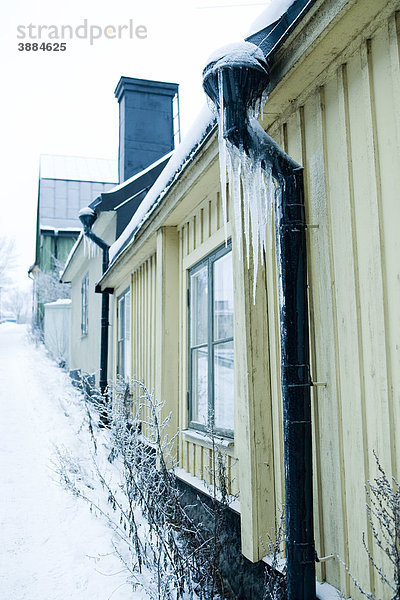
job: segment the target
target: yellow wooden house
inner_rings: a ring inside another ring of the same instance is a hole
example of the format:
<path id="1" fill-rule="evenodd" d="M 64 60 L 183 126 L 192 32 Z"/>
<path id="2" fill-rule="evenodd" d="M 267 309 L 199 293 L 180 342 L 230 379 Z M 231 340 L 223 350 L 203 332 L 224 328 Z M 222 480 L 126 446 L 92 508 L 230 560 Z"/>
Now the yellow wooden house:
<path id="1" fill-rule="evenodd" d="M 360 596 L 341 561 L 366 590 L 389 599 L 370 564 L 362 542 L 364 531 L 370 552 L 379 559 L 367 522 L 365 483 L 376 476 L 375 450 L 387 474 L 399 479 L 400 447 L 397 437 L 400 425 L 400 95 L 400 0 L 318 0 L 309 3 L 278 43 L 272 56 L 270 88 L 261 123 L 286 153 L 304 167 L 307 237 L 312 401 L 315 545 L 318 556 L 317 579 L 356 599 Z M 238 498 L 232 509 L 240 514 L 242 554 L 251 562 L 261 561 L 266 553 L 261 540 L 274 530 L 276 518 L 284 502 L 284 479 L 278 295 L 275 242 L 270 245 L 259 271 L 254 303 L 252 273 L 240 255 L 231 231 L 232 207 L 228 205 L 228 222 L 225 229 L 221 198 L 217 130 L 209 113 L 205 112 L 143 202 L 131 225 L 112 248 L 112 263 L 99 285 L 114 289 L 115 323 L 124 323 L 114 331 L 114 379 L 119 374 L 141 380 L 172 413 L 172 428 L 178 432 L 178 476 L 198 488 L 208 476 L 211 448 L 207 428 L 212 413 L 215 430 L 228 458 L 230 493 Z"/>

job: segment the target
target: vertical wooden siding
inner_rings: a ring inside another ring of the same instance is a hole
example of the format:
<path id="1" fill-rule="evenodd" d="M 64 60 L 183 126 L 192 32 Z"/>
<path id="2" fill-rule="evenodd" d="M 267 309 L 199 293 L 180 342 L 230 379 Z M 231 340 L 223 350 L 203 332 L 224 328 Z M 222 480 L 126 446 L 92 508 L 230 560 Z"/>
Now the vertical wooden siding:
<path id="1" fill-rule="evenodd" d="M 188 342 L 187 319 L 187 302 L 186 298 L 188 282 L 187 277 L 188 269 L 194 265 L 223 243 L 225 238 L 223 212 L 220 194 L 217 186 L 215 191 L 205 198 L 178 228 L 179 238 L 180 290 L 180 321 L 181 325 L 180 344 L 180 429 L 184 431 L 188 427 L 187 400 L 188 381 L 187 376 L 188 363 L 187 348 Z M 180 440 L 180 466 L 194 476 L 211 484 L 210 472 L 212 461 L 211 451 L 206 445 L 187 440 L 183 434 Z M 227 463 L 230 493 L 235 494 L 239 493 L 237 471 L 237 459 L 232 451 L 228 451 Z M 227 235 L 230 236 L 230 225 L 228 221 Z"/>
<path id="2" fill-rule="evenodd" d="M 377 474 L 372 450 L 376 451 L 387 474 L 398 477 L 400 447 L 396 437 L 400 421 L 400 301 L 400 237 L 399 233 L 400 213 L 400 128 L 399 19 L 394 15 L 369 39 L 364 41 L 303 104 L 271 129 L 271 133 L 290 155 L 305 166 L 308 232 L 312 375 L 314 381 L 324 384 L 313 388 L 313 430 L 314 438 L 316 547 L 320 556 L 338 553 L 365 589 L 384 593 L 370 567 L 362 543 L 363 532 L 367 531 L 365 483 Z M 273 403 L 276 505 L 283 503 L 282 424 L 279 372 L 279 334 L 277 326 L 277 289 L 275 257 L 272 252 L 267 258 L 267 282 Z M 338 560 L 333 559 L 323 563 L 318 575 L 348 594 L 358 596 Z M 381 560 L 371 544 L 371 535 L 367 534 L 366 541 L 377 560 Z"/>
<path id="3" fill-rule="evenodd" d="M 151 393 L 154 393 L 155 385 L 156 345 L 156 320 L 155 316 L 156 296 L 156 255 L 154 254 L 143 263 L 132 273 L 132 296 L 131 294 L 132 334 L 132 377 L 144 383 Z"/>

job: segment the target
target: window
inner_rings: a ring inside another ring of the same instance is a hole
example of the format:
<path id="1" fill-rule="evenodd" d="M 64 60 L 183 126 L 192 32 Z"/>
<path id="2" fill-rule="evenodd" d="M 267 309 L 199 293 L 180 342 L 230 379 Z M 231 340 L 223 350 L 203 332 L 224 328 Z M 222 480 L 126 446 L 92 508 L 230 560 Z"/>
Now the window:
<path id="1" fill-rule="evenodd" d="M 81 289 L 81 335 L 85 337 L 88 333 L 88 299 L 89 279 L 89 275 L 90 274 L 86 273 L 82 280 Z"/>
<path id="2" fill-rule="evenodd" d="M 130 291 L 126 290 L 123 294 L 118 297 L 118 353 L 117 372 L 119 376 L 125 379 L 129 377 L 131 373 L 131 368 L 130 364 L 131 360 L 130 332 L 131 320 L 130 297 Z"/>
<path id="3" fill-rule="evenodd" d="M 233 387 L 234 369 L 233 328 L 233 282 L 231 245 L 221 247 L 189 271 L 189 416 L 190 426 L 199 429 L 206 430 L 212 427 L 219 433 L 232 437 L 234 426 L 234 391 Z"/>

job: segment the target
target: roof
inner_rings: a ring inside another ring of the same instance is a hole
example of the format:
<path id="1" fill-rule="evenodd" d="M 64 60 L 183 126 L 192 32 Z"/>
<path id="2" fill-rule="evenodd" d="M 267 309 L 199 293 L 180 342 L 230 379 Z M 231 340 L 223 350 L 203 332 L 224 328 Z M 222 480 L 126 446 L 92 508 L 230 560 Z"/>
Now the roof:
<path id="1" fill-rule="evenodd" d="M 175 183 L 194 155 L 200 148 L 210 133 L 216 129 L 216 119 L 207 105 L 180 144 L 176 149 L 171 159 L 143 200 L 139 208 L 122 234 L 110 248 L 110 269 L 119 256 L 133 244 L 137 233 L 162 201 L 170 189 Z M 263 12 L 263 17 L 260 21 L 263 30 L 249 36 L 246 40 L 258 45 L 263 51 L 267 58 L 275 51 L 301 19 L 316 0 L 275 0 L 275 4 L 281 6 L 277 12 L 271 10 L 268 15 Z M 269 16 L 274 19 L 277 13 L 281 15 L 274 23 L 269 23 Z M 282 15 L 281 8 L 288 9 Z"/>
<path id="2" fill-rule="evenodd" d="M 116 230 L 118 235 L 125 227 L 133 215 L 138 209 L 142 200 L 161 172 L 165 172 L 165 167 L 173 153 L 170 152 L 124 182 L 108 190 L 103 192 L 91 202 L 89 206 L 94 210 L 97 215 L 103 212 L 117 212 L 117 217 Z M 83 239 L 82 231 L 80 231 L 80 235 L 71 249 L 63 270 L 61 276 L 61 280 L 65 277 L 68 269 L 73 260 L 77 250 Z"/>
<path id="3" fill-rule="evenodd" d="M 151 188 L 160 174 L 165 168 L 173 153 L 174 152 L 170 152 L 121 184 L 105 191 L 89 205 L 97 213 L 103 211 L 108 211 L 113 210 L 117 212 L 117 222 L 116 237 L 120 236 L 137 210 L 143 199 Z"/>
<path id="4" fill-rule="evenodd" d="M 58 179 L 80 181 L 110 183 L 114 183 L 118 181 L 118 161 L 113 159 L 82 157 L 54 155 L 41 155 L 40 160 L 40 179 Z"/>
<path id="5" fill-rule="evenodd" d="M 112 183 L 63 179 L 53 179 L 41 178 L 39 186 L 39 223 L 40 229 L 49 231 L 54 230 L 65 231 L 81 229 L 81 224 L 78 218 L 78 214 L 79 210 L 87 205 L 104 192 L 113 187 Z"/>
<path id="6" fill-rule="evenodd" d="M 215 117 L 210 108 L 206 104 L 185 137 L 173 153 L 166 166 L 154 183 L 133 215 L 129 223 L 122 234 L 110 248 L 110 260 L 113 261 L 122 250 L 133 242 L 136 233 L 147 219 L 165 195 L 185 166 L 213 128 L 215 121 Z"/>

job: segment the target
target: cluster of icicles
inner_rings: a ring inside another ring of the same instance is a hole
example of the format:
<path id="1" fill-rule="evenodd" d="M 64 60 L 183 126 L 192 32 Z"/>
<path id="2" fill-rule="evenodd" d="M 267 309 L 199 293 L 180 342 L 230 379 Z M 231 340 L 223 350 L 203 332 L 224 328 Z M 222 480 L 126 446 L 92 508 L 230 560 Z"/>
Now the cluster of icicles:
<path id="1" fill-rule="evenodd" d="M 100 248 L 89 238 L 85 235 L 84 236 L 84 256 L 89 259 L 96 257 L 99 253 L 100 252 Z"/>
<path id="2" fill-rule="evenodd" d="M 253 268 L 253 302 L 255 302 L 256 287 L 259 264 L 263 265 L 263 255 L 267 250 L 267 246 L 272 249 L 273 231 L 273 216 L 275 192 L 275 185 L 270 165 L 261 165 L 261 161 L 252 161 L 242 148 L 238 148 L 224 138 L 224 120 L 223 83 L 220 71 L 218 75 L 219 93 L 219 109 L 218 114 L 220 175 L 222 204 L 225 227 L 225 236 L 227 236 L 227 173 L 229 186 L 229 198 L 233 206 L 237 247 L 239 251 L 239 256 L 242 260 L 242 240 L 244 236 L 248 269 L 250 266 L 250 249 L 252 250 Z M 259 118 L 266 100 L 266 94 L 255 102 L 248 110 L 249 121 Z"/>

